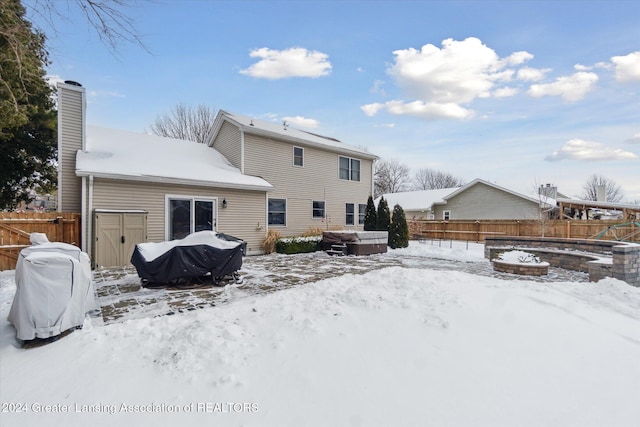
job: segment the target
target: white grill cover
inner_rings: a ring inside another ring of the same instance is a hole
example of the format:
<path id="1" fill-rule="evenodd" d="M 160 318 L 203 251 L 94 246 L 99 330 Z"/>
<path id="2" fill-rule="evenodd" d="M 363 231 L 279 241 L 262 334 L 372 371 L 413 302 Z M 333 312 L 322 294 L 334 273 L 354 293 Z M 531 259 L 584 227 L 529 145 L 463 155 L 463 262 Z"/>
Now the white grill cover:
<path id="1" fill-rule="evenodd" d="M 48 338 L 59 334 L 69 329 L 82 325 L 87 312 L 97 309 L 91 277 L 90 261 L 88 255 L 75 246 L 58 242 L 37 244 L 22 250 L 17 261 L 15 277 L 16 291 L 8 319 L 16 327 L 18 340 L 30 340 L 36 338 Z"/>

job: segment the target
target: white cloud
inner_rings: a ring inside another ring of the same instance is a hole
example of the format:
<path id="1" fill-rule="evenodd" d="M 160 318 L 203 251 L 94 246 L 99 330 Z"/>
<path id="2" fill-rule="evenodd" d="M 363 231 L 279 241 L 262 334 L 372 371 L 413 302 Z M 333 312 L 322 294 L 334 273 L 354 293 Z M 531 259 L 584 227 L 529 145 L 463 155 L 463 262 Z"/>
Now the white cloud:
<path id="1" fill-rule="evenodd" d="M 505 79 L 505 75 L 500 73 L 510 60 L 501 60 L 493 50 L 482 43 L 479 39 L 471 37 L 461 41 L 447 39 L 442 42 L 442 49 L 430 44 L 424 45 L 419 51 L 413 48 L 394 51 L 395 63 L 388 71 L 395 79 L 399 86 L 405 90 L 409 96 L 426 102 L 447 103 L 468 103 L 478 97 L 486 95 L 491 89 L 496 80 Z"/>
<path id="2" fill-rule="evenodd" d="M 589 72 L 579 71 L 570 76 L 565 76 L 557 78 L 555 82 L 550 83 L 536 84 L 531 86 L 528 92 L 529 95 L 536 98 L 544 96 L 560 96 L 567 101 L 572 102 L 580 100 L 589 92 L 594 89 L 595 85 L 598 80 L 598 76 L 594 73 Z"/>
<path id="3" fill-rule="evenodd" d="M 384 104 L 378 103 L 371 103 L 373 104 L 369 104 L 361 106 L 360 108 L 367 116 L 371 117 L 375 115 L 381 110 L 384 108 Z"/>
<path id="4" fill-rule="evenodd" d="M 548 161 L 575 160 L 586 161 L 609 160 L 623 160 L 634 159 L 638 157 L 636 154 L 618 148 L 610 147 L 598 142 L 587 141 L 580 139 L 572 139 L 563 145 L 561 148 L 545 158 Z"/>
<path id="5" fill-rule="evenodd" d="M 240 70 L 241 74 L 247 75 L 252 77 L 270 79 L 277 79 L 293 77 L 307 77 L 314 78 L 327 75 L 331 72 L 332 66 L 328 59 L 328 55 L 324 53 L 316 51 L 310 51 L 304 48 L 296 47 L 283 50 L 274 50 L 267 48 L 263 48 L 252 50 L 249 55 L 253 58 L 261 58 L 261 60 L 246 69 Z"/>
<path id="6" fill-rule="evenodd" d="M 391 128 L 395 128 L 395 123 L 384 123 L 380 124 L 374 125 L 374 127 L 382 127 Z"/>
<path id="7" fill-rule="evenodd" d="M 510 65 L 519 65 L 529 60 L 533 59 L 534 56 L 528 52 L 524 51 L 521 51 L 513 53 L 510 56 L 506 58 L 506 63 Z"/>
<path id="8" fill-rule="evenodd" d="M 640 133 L 637 133 L 630 138 L 626 140 L 625 141 L 625 142 L 632 143 L 640 143 Z"/>
<path id="9" fill-rule="evenodd" d="M 281 119 L 285 121 L 290 124 L 291 124 L 295 127 L 301 127 L 305 128 L 314 129 L 319 126 L 319 122 L 317 120 L 303 117 L 301 116 L 296 116 L 294 117 L 288 116 Z"/>
<path id="10" fill-rule="evenodd" d="M 370 92 L 375 94 L 379 94 L 386 97 L 386 93 L 382 86 L 386 83 L 382 80 L 376 80 L 370 90 Z"/>
<path id="11" fill-rule="evenodd" d="M 385 103 L 385 108 L 390 114 L 397 115 L 409 115 L 428 119 L 447 118 L 464 119 L 472 117 L 475 113 L 471 110 L 466 109 L 455 103 L 441 103 L 431 102 L 427 103 L 420 101 L 406 102 L 396 100 Z"/>
<path id="12" fill-rule="evenodd" d="M 552 70 L 549 68 L 543 69 L 539 69 L 527 67 L 522 67 L 524 68 L 519 69 L 517 73 L 517 79 L 524 81 L 539 81 L 543 79 L 547 73 L 548 73 Z"/>
<path id="13" fill-rule="evenodd" d="M 517 88 L 508 87 L 505 87 L 497 89 L 492 93 L 495 98 L 499 98 L 515 96 L 518 92 Z"/>
<path id="14" fill-rule="evenodd" d="M 640 51 L 636 51 L 625 56 L 615 56 L 611 58 L 611 60 L 615 66 L 615 72 L 616 80 L 620 82 L 625 82 L 638 80 L 640 82 Z"/>
<path id="15" fill-rule="evenodd" d="M 507 67 L 523 64 L 534 56 L 526 51 L 515 52 L 504 58 L 500 58 L 494 50 L 485 45 L 478 38 L 470 37 L 461 41 L 450 39 L 443 40 L 441 48 L 431 44 L 424 45 L 420 50 L 411 48 L 394 51 L 395 61 L 387 70 L 388 74 L 393 77 L 398 86 L 403 89 L 408 100 L 396 100 L 381 104 L 371 104 L 361 107 L 365 114 L 372 116 L 384 108 L 391 114 L 404 114 L 427 118 L 468 118 L 474 115 L 473 111 L 463 106 L 478 98 L 514 96 L 518 89 L 504 87 L 494 90 L 495 83 L 511 81 L 517 74 L 515 70 Z M 377 91 L 380 86 L 373 86 Z"/>

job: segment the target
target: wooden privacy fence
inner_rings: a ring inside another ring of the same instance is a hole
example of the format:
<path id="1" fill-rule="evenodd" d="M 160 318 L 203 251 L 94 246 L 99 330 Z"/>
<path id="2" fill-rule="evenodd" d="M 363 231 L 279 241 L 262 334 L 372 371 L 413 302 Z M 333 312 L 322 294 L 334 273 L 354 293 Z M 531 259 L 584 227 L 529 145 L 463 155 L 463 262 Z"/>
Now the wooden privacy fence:
<path id="1" fill-rule="evenodd" d="M 30 245 L 30 233 L 37 232 L 46 234 L 50 241 L 69 243 L 79 246 L 81 237 L 80 232 L 81 215 L 77 213 L 39 212 L 0 212 L 0 271 L 14 269 L 21 249 Z"/>
<path id="2" fill-rule="evenodd" d="M 424 220 L 407 220 L 411 239 L 430 239 L 463 240 L 481 242 L 488 236 L 514 236 L 593 239 L 600 235 L 599 239 L 608 240 L 622 240 L 634 242 L 640 242 L 640 229 L 637 222 L 585 220 L 456 220 L 445 221 Z"/>

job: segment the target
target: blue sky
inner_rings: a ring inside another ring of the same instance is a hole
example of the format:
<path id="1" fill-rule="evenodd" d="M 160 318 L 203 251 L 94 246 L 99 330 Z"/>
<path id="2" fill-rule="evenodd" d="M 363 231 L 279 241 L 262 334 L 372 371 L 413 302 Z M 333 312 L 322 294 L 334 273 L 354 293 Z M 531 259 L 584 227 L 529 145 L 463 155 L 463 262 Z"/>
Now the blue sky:
<path id="1" fill-rule="evenodd" d="M 114 55 L 102 44 L 71 4 L 58 0 L 69 19 L 58 19 L 55 33 L 45 24 L 41 25 L 48 37 L 52 63 L 47 72 L 53 77 L 81 82 L 88 92 L 88 124 L 145 132 L 156 117 L 179 103 L 208 106 L 275 122 L 286 119 L 291 125 L 333 137 L 364 148 L 386 160 L 396 160 L 409 166 L 413 173 L 421 168 L 434 168 L 470 181 L 478 177 L 528 195 L 538 184 L 553 183 L 565 194 L 579 196 L 588 177 L 595 173 L 616 181 L 625 193 L 624 201 L 640 201 L 640 1 L 218 1 L 168 0 L 137 3 L 127 9 L 150 52 L 132 44 L 122 44 Z"/>

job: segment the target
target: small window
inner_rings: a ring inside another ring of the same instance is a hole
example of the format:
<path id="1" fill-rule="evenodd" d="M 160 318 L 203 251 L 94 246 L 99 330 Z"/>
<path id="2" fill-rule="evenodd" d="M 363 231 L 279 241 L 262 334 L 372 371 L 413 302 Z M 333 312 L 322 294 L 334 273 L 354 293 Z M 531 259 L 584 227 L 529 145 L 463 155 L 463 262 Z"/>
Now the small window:
<path id="1" fill-rule="evenodd" d="M 345 180 L 360 181 L 360 160 L 339 156 L 339 178 Z"/>
<path id="2" fill-rule="evenodd" d="M 443 212 L 443 220 L 450 220 L 451 218 L 451 214 L 450 210 L 446 210 L 444 211 Z"/>
<path id="3" fill-rule="evenodd" d="M 268 199 L 268 225 L 275 225 L 286 226 L 286 199 Z"/>
<path id="4" fill-rule="evenodd" d="M 312 204 L 312 214 L 314 219 L 321 219 L 325 217 L 325 202 L 323 201 L 313 201 Z"/>
<path id="5" fill-rule="evenodd" d="M 304 165 L 304 149 L 299 147 L 293 147 L 293 162 L 294 166 L 298 166 L 301 167 Z"/>
<path id="6" fill-rule="evenodd" d="M 352 203 L 347 203 L 346 206 L 346 211 L 345 224 L 348 225 L 354 225 L 354 219 L 355 221 L 354 214 L 354 204 Z"/>
<path id="7" fill-rule="evenodd" d="M 365 223 L 366 207 L 368 205 L 364 204 L 360 204 L 358 205 L 359 209 L 359 213 L 358 222 L 359 225 L 363 225 Z"/>

